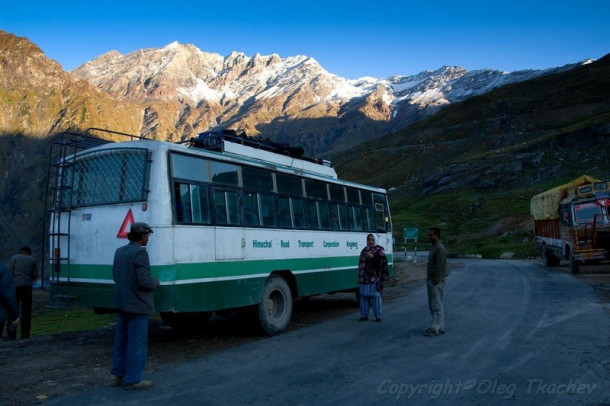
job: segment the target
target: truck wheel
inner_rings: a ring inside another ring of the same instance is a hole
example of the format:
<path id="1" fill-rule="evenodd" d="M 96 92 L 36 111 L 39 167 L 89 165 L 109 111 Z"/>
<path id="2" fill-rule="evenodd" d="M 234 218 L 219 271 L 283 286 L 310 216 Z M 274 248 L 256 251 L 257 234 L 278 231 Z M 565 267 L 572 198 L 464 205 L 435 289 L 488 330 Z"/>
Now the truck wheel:
<path id="1" fill-rule="evenodd" d="M 559 259 L 557 256 L 553 255 L 551 250 L 550 252 L 545 246 L 542 250 L 542 256 L 543 264 L 548 267 L 558 266 L 559 264 Z"/>
<path id="2" fill-rule="evenodd" d="M 560 259 L 559 257 L 552 254 L 550 254 L 549 258 L 550 266 L 559 266 L 560 264 Z"/>
<path id="3" fill-rule="evenodd" d="M 273 335 L 278 333 L 285 329 L 291 319 L 293 303 L 291 290 L 286 281 L 281 277 L 277 275 L 272 275 L 266 282 L 262 292 L 261 301 L 257 309 L 257 316 L 261 329 L 268 334 Z"/>
<path id="4" fill-rule="evenodd" d="M 550 267 L 548 254 L 546 248 L 546 247 L 543 247 L 541 251 L 541 255 L 543 264 L 547 267 Z"/>
<path id="5" fill-rule="evenodd" d="M 579 263 L 573 256 L 573 254 L 571 250 L 570 252 L 570 268 L 572 273 L 575 274 L 579 274 L 580 272 L 579 268 L 580 264 Z"/>

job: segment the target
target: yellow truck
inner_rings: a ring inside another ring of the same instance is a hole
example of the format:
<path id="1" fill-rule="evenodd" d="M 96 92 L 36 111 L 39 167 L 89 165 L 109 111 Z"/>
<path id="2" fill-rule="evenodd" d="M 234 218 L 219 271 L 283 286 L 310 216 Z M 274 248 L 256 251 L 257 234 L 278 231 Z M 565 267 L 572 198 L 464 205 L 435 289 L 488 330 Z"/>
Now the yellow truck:
<path id="1" fill-rule="evenodd" d="M 596 264 L 610 259 L 610 181 L 600 181 L 587 175 L 583 175 L 577 179 L 534 196 L 531 200 L 530 209 L 535 225 L 536 242 L 546 266 L 557 266 L 562 259 L 569 260 L 572 273 L 579 273 L 581 264 Z"/>

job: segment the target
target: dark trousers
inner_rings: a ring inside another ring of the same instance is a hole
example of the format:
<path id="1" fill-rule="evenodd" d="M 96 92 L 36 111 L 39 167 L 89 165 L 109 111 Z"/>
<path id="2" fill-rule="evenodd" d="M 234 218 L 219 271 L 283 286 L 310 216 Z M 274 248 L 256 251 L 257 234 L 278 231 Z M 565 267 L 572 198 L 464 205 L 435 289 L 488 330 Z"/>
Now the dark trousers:
<path id="1" fill-rule="evenodd" d="M 21 309 L 21 318 L 20 322 L 21 330 L 21 338 L 28 338 L 30 335 L 31 320 L 32 308 L 32 286 L 16 286 L 16 296 L 17 304 Z"/>

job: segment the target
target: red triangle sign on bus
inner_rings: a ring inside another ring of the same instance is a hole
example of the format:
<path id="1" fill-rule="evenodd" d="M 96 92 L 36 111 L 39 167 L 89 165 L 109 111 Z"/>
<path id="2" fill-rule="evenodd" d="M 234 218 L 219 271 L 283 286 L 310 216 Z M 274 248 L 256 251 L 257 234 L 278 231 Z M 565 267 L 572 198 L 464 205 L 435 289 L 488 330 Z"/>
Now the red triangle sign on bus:
<path id="1" fill-rule="evenodd" d="M 132 211 L 130 208 L 124 220 L 123 221 L 119 231 L 117 235 L 117 238 L 125 238 L 129 237 L 127 235 L 129 226 L 135 222 Z"/>

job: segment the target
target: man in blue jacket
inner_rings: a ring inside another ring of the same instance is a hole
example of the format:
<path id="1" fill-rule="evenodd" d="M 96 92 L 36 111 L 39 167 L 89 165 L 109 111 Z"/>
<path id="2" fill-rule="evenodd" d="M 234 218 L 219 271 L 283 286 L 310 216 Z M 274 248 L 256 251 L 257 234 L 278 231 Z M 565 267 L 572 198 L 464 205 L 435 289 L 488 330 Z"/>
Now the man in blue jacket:
<path id="1" fill-rule="evenodd" d="M 132 224 L 128 236 L 130 243 L 116 250 L 113 263 L 113 277 L 115 284 L 113 307 L 119 310 L 113 348 L 112 382 L 110 386 L 121 386 L 125 389 L 146 389 L 152 387 L 153 383 L 142 379 L 147 357 L 148 339 L 148 315 L 154 312 L 153 292 L 159 285 L 159 281 L 151 277 L 149 256 L 145 248 L 149 239 L 149 235 L 154 232 L 146 223 L 138 222 Z"/>

